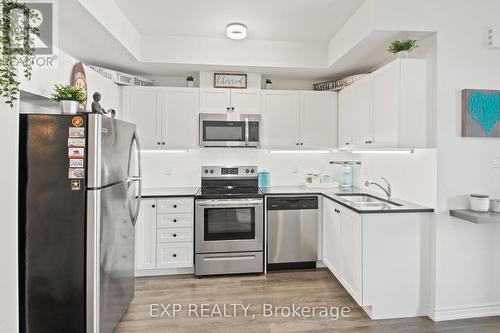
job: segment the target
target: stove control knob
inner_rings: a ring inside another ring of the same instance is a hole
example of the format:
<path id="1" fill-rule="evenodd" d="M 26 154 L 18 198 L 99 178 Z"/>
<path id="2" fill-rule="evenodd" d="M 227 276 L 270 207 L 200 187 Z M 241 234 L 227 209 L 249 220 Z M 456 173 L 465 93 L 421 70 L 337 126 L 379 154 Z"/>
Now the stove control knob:
<path id="1" fill-rule="evenodd" d="M 247 173 L 250 173 L 250 171 L 251 170 L 247 169 L 246 168 L 245 173 L 249 174 Z"/>
<path id="2" fill-rule="evenodd" d="M 256 172 L 255 171 L 254 169 L 251 169 L 251 172 L 252 174 Z"/>
<path id="3" fill-rule="evenodd" d="M 214 172 L 213 168 L 212 170 L 211 168 L 210 173 L 213 174 Z"/>
<path id="4" fill-rule="evenodd" d="M 209 170 L 208 172 L 208 169 L 205 169 L 204 172 L 206 174 L 208 174 Z"/>

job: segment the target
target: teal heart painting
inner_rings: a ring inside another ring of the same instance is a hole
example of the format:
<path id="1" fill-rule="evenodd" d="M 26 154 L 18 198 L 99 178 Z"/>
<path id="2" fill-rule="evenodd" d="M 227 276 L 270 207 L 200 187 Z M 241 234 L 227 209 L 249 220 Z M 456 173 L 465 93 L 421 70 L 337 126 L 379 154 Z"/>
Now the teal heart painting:
<path id="1" fill-rule="evenodd" d="M 496 137 L 500 136 L 500 133 L 492 133 L 492 130 L 497 122 L 500 121 L 500 91 L 484 90 L 463 90 L 463 114 L 462 135 L 470 137 Z M 470 124 L 470 120 L 476 121 L 476 124 Z M 468 113 L 470 117 L 466 117 Z"/>

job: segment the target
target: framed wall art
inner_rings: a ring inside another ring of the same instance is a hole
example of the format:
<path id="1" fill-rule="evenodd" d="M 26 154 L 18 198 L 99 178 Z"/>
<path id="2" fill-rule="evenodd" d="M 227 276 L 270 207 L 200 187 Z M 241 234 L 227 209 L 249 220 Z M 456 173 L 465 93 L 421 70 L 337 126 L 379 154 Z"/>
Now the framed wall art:
<path id="1" fill-rule="evenodd" d="M 462 137 L 500 137 L 500 90 L 487 90 L 465 89 L 462 92 Z"/>
<path id="2" fill-rule="evenodd" d="M 214 73 L 214 88 L 224 88 L 243 89 L 247 89 L 247 74 L 225 73 Z"/>

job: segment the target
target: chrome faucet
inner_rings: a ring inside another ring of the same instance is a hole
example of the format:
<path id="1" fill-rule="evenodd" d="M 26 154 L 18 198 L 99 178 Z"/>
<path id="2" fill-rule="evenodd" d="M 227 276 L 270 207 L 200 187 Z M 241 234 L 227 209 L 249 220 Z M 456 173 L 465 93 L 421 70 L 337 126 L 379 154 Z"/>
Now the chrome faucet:
<path id="1" fill-rule="evenodd" d="M 381 189 L 386 193 L 388 200 L 391 200 L 392 190 L 391 191 L 391 186 L 387 179 L 383 177 L 380 178 L 387 184 L 387 189 L 378 183 L 370 180 L 366 180 L 365 185 L 366 186 L 375 185 Z"/>

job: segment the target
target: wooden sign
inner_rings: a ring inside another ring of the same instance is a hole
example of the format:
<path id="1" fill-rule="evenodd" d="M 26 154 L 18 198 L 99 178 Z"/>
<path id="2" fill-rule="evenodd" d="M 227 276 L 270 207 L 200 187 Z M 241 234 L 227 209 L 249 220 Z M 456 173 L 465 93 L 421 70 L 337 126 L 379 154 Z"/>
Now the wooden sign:
<path id="1" fill-rule="evenodd" d="M 79 111 L 85 111 L 87 108 L 87 96 L 88 92 L 87 85 L 87 81 L 84 67 L 82 63 L 80 62 L 75 65 L 73 72 L 72 80 L 71 84 L 75 86 L 76 86 L 84 91 L 85 95 L 84 101 L 80 103 L 79 107 Z"/>
<path id="2" fill-rule="evenodd" d="M 214 73 L 214 88 L 224 88 L 243 89 L 247 89 L 247 74 L 224 73 Z"/>

